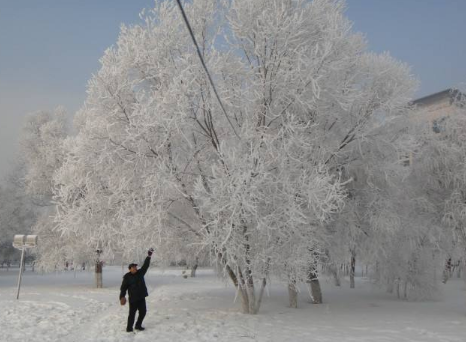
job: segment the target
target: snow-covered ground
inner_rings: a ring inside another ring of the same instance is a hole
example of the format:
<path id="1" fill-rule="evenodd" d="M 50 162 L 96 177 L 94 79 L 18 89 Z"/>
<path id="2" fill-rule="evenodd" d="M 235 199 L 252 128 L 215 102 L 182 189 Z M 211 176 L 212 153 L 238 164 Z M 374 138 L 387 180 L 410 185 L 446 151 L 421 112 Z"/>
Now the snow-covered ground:
<path id="1" fill-rule="evenodd" d="M 148 311 L 144 324 L 148 330 L 134 334 L 124 332 L 128 306 L 119 306 L 118 297 L 122 271 L 121 267 L 104 267 L 104 289 L 93 289 L 93 273 L 72 271 L 41 275 L 27 271 L 23 277 L 20 299 L 16 300 L 17 269 L 0 270 L 0 342 L 89 341 L 158 341 L 162 342 L 193 341 L 359 341 L 381 342 L 398 341 L 466 342 L 466 286 L 462 280 L 453 279 L 444 286 L 444 294 L 441 300 L 426 302 L 407 302 L 398 300 L 358 278 L 356 289 L 351 290 L 346 282 L 339 289 L 328 282 L 322 282 L 325 303 L 321 305 L 309 305 L 304 288 L 300 295 L 299 309 L 287 308 L 287 293 L 285 288 L 277 283 L 271 285 L 258 315 L 244 315 L 239 313 L 240 303 L 234 301 L 235 290 L 230 285 L 217 278 L 211 269 L 198 270 L 198 277 L 185 279 L 181 275 L 181 269 L 150 269 L 146 277 L 150 295 L 147 299 Z"/>

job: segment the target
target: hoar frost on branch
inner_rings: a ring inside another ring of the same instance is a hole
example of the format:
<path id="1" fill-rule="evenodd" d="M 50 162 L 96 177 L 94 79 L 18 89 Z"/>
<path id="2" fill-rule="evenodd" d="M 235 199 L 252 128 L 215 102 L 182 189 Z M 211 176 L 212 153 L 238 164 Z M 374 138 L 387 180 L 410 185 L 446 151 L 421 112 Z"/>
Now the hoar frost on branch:
<path id="1" fill-rule="evenodd" d="M 352 162 L 353 152 L 381 119 L 403 113 L 413 84 L 406 67 L 386 55 L 366 54 L 363 38 L 351 32 L 351 24 L 343 15 L 343 2 L 326 0 L 305 1 L 251 0 L 222 1 L 198 0 L 186 4 L 186 12 L 227 112 L 227 119 L 216 101 L 175 3 L 162 1 L 145 17 L 142 25 L 123 27 L 116 46 L 107 50 L 101 61 L 103 67 L 90 81 L 86 103 L 75 119 L 78 135 L 67 141 L 65 161 L 54 177 L 58 210 L 55 223 L 63 235 L 74 234 L 89 244 L 102 244 L 105 250 L 122 251 L 129 258 L 131 249 L 144 243 L 154 243 L 164 250 L 177 250 L 201 256 L 211 253 L 220 263 L 239 291 L 245 313 L 258 312 L 267 276 L 277 275 L 293 286 L 315 274 L 322 246 L 328 237 L 326 225 L 344 206 L 347 180 L 342 177 L 342 168 Z M 254 295 L 258 281 L 262 284 L 259 298 Z"/>
<path id="2" fill-rule="evenodd" d="M 22 160 L 24 161 L 26 172 L 25 178 L 26 192 L 43 205 L 49 205 L 52 195 L 53 186 L 52 177 L 55 171 L 61 166 L 64 157 L 63 142 L 66 137 L 66 114 L 63 108 L 59 106 L 53 113 L 46 111 L 37 112 L 29 115 L 23 126 L 23 131 L 21 139 L 21 144 Z"/>

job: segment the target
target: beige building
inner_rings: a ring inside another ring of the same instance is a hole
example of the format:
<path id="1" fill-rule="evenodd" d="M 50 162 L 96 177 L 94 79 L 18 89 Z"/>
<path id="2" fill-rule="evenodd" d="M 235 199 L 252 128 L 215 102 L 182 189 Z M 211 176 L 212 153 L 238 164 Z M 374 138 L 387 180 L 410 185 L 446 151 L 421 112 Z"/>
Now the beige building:
<path id="1" fill-rule="evenodd" d="M 414 100 L 411 104 L 415 106 L 417 110 L 413 116 L 414 120 L 428 121 L 432 123 L 432 128 L 436 133 L 440 128 L 441 122 L 447 117 L 453 113 L 455 109 L 455 103 L 462 94 L 456 89 L 446 89 L 446 90 L 436 93 Z"/>
<path id="2" fill-rule="evenodd" d="M 442 128 L 442 124 L 446 119 L 449 116 L 454 113 L 457 103 L 461 96 L 465 95 L 456 89 L 451 89 L 451 88 L 415 100 L 410 103 L 415 109 L 408 119 L 420 123 L 428 121 L 432 129 L 435 133 L 439 133 Z M 412 153 L 410 153 L 400 159 L 403 165 L 408 166 L 412 164 Z"/>

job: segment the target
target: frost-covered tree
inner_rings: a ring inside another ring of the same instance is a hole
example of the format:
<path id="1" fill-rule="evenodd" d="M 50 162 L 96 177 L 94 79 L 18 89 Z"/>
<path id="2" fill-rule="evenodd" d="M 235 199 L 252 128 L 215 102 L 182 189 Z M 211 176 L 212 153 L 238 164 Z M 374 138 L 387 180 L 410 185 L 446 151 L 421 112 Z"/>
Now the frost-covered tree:
<path id="1" fill-rule="evenodd" d="M 4 262 L 11 261 L 19 257 L 19 253 L 12 246 L 14 234 L 27 234 L 31 233 L 31 228 L 36 218 L 36 214 L 30 200 L 26 195 L 22 178 L 24 174 L 24 167 L 19 163 L 6 178 L 4 184 L 0 186 L 0 261 L 3 267 Z"/>
<path id="2" fill-rule="evenodd" d="M 66 121 L 66 114 L 63 108 L 59 107 L 54 112 L 46 111 L 40 111 L 28 115 L 23 125 L 22 135 L 20 136 L 21 158 L 24 164 L 25 173 L 23 177 L 25 193 L 31 198 L 37 209 L 38 217 L 32 230 L 40 237 L 38 260 L 39 265 L 44 269 L 45 260 L 51 260 L 51 254 L 55 255 L 54 250 L 61 248 L 66 242 L 59 238 L 60 234 L 53 232 L 53 226 L 50 217 L 54 212 L 54 206 L 52 202 L 53 174 L 62 164 L 64 155 L 63 144 L 67 134 Z M 54 268 L 59 262 L 63 262 L 63 256 L 60 258 L 51 262 Z M 50 224 L 43 224 L 47 222 Z"/>
<path id="3" fill-rule="evenodd" d="M 342 165 L 343 178 L 350 180 L 347 185 L 348 197 L 345 208 L 334 221 L 329 224 L 328 230 L 332 237 L 329 244 L 325 268 L 335 279 L 335 283 L 338 287 L 340 283 L 340 270 L 342 265 L 349 275 L 351 288 L 355 287 L 355 268 L 357 259 L 367 265 L 376 263 L 377 253 L 384 248 L 383 237 L 395 235 L 399 227 L 400 212 L 397 206 L 400 202 L 400 195 L 406 188 L 405 179 L 409 173 L 409 169 L 404 166 L 402 157 L 411 151 L 411 144 L 407 142 L 406 120 L 401 116 L 392 118 L 381 118 L 379 123 L 375 122 L 371 125 L 371 129 L 349 154 L 348 163 Z"/>
<path id="4" fill-rule="evenodd" d="M 453 263 L 464 262 L 466 247 L 465 210 L 466 196 L 464 191 L 465 185 L 465 169 L 466 161 L 464 152 L 466 139 L 466 98 L 464 91 L 455 89 L 450 92 L 451 104 L 451 114 L 437 121 L 441 122 L 434 130 L 431 122 L 421 122 L 418 126 L 419 133 L 418 142 L 419 147 L 414 155 L 413 162 L 413 178 L 422 180 L 422 184 L 424 199 L 431 207 L 437 218 L 435 222 L 441 233 L 438 243 L 439 249 L 444 252 L 445 264 L 444 283 L 448 278 L 448 272 Z M 421 108 L 418 113 L 419 117 L 424 114 Z"/>
<path id="5" fill-rule="evenodd" d="M 21 156 L 25 166 L 26 172 L 25 176 L 26 192 L 33 197 L 38 205 L 50 205 L 50 201 L 52 196 L 52 178 L 55 171 L 61 166 L 64 157 L 63 142 L 67 135 L 66 118 L 66 112 L 62 107 L 58 107 L 55 111 L 51 112 L 47 111 L 41 111 L 28 115 L 24 124 L 22 135 L 20 140 L 21 152 Z"/>
<path id="6" fill-rule="evenodd" d="M 354 151 L 380 120 L 404 113 L 413 83 L 406 67 L 388 56 L 366 53 L 362 36 L 351 33 L 351 24 L 343 15 L 344 3 L 330 0 L 300 1 L 235 0 L 231 1 L 197 0 L 186 4 L 186 11 L 204 59 L 213 79 L 223 106 L 217 101 L 175 3 L 162 1 L 144 19 L 144 24 L 127 27 L 123 26 L 116 47 L 107 50 L 101 61 L 103 67 L 90 81 L 86 103 L 75 119 L 79 134 L 67 142 L 65 162 L 54 178 L 59 211 L 55 221 L 63 235 L 75 234 L 91 244 L 103 243 L 106 248 L 131 254 L 143 244 L 157 243 L 160 249 L 183 245 L 185 250 L 212 253 L 236 286 L 245 313 L 257 313 L 268 276 L 278 275 L 294 294 L 296 282 L 307 281 L 316 284 L 317 268 L 328 233 L 326 225 L 343 206 L 346 195 L 342 167 L 351 164 Z M 255 288 L 259 283 L 260 291 L 257 298 Z"/>
<path id="7" fill-rule="evenodd" d="M 378 153 L 380 157 L 371 157 L 371 160 L 380 160 L 376 163 L 366 163 L 355 184 L 363 180 L 364 186 L 357 186 L 363 191 L 358 198 L 365 198 L 365 204 L 359 207 L 367 224 L 364 229 L 363 239 L 357 245 L 363 259 L 371 268 L 370 276 L 379 284 L 387 287 L 389 292 L 396 291 L 398 297 L 414 299 L 432 297 L 438 290 L 437 284 L 441 278 L 439 270 L 446 259 L 454 255 L 458 244 L 448 230 L 445 218 L 445 208 L 452 193 L 456 188 L 450 180 L 459 176 L 459 160 L 446 136 L 446 131 L 442 134 L 433 132 L 431 124 L 421 117 L 426 114 L 418 110 L 416 115 L 410 115 L 409 120 L 400 118 L 385 126 L 378 139 L 383 145 L 383 149 L 373 143 L 370 154 Z M 447 120 L 451 128 L 460 129 L 454 115 Z M 344 219 L 350 217 L 341 213 Z M 452 107 L 460 110 L 462 106 Z M 352 239 L 340 239 L 348 242 Z"/>
<path id="8" fill-rule="evenodd" d="M 370 275 L 379 285 L 386 286 L 388 292 L 396 291 L 398 298 L 411 299 L 420 299 L 434 296 L 437 291 L 437 285 L 439 278 L 436 273 L 441 262 L 441 256 L 439 246 L 442 236 L 439 227 L 440 219 L 429 203 L 425 201 L 419 188 L 415 188 L 409 178 L 397 186 L 392 185 L 391 197 L 374 204 L 372 210 L 376 210 L 373 216 L 373 227 L 367 240 L 365 252 L 370 257 L 369 264 L 372 268 Z M 387 225 L 391 229 L 386 229 Z"/>
<path id="9" fill-rule="evenodd" d="M 60 107 L 52 112 L 48 111 L 39 111 L 28 116 L 23 126 L 23 131 L 20 138 L 21 158 L 24 162 L 25 173 L 23 179 L 25 193 L 30 196 L 38 214 L 37 218 L 32 227 L 32 232 L 38 235 L 40 240 L 38 246 L 34 251 L 37 255 L 37 267 L 43 271 L 62 270 L 66 261 L 75 263 L 90 262 L 95 258 L 95 250 L 81 239 L 76 239 L 76 236 L 65 236 L 55 229 L 54 217 L 56 209 L 52 199 L 53 181 L 53 176 L 63 163 L 66 148 L 65 141 L 68 135 L 66 111 Z"/>

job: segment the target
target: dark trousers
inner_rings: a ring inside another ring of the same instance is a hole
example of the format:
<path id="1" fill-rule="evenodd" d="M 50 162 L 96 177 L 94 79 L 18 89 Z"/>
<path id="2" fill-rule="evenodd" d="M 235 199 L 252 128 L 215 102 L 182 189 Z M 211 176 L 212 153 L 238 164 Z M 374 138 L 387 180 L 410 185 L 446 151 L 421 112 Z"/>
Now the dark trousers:
<path id="1" fill-rule="evenodd" d="M 136 312 L 137 311 L 139 311 L 138 316 L 137 322 L 136 323 L 136 327 L 140 327 L 145 316 L 147 311 L 146 308 L 146 303 L 145 299 L 142 299 L 137 301 L 129 303 L 129 313 L 127 325 L 127 330 L 132 330 L 133 328 Z"/>

